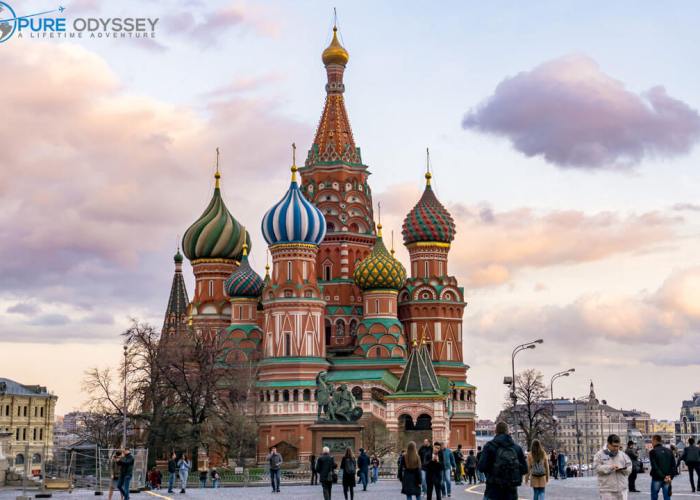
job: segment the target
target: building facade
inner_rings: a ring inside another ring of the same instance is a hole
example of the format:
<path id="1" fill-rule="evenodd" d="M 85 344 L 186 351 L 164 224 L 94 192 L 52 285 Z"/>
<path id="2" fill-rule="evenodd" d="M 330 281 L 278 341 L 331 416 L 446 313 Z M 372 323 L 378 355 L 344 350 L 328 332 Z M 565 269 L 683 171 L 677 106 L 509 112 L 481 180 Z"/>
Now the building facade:
<path id="1" fill-rule="evenodd" d="M 688 439 L 692 436 L 698 442 L 700 442 L 700 392 L 695 392 L 691 399 L 682 402 L 679 420 L 675 422 L 675 429 L 674 442 L 683 444 L 687 443 Z"/>
<path id="2" fill-rule="evenodd" d="M 53 456 L 53 444 L 54 414 L 57 397 L 47 391 L 46 387 L 33 385 L 24 385 L 6 378 L 0 378 L 0 431 L 10 434 L 3 451 L 11 467 L 18 471 L 23 471 L 28 464 L 29 470 L 35 474 L 40 471 L 44 460 L 49 459 Z"/>
<path id="3" fill-rule="evenodd" d="M 448 271 L 449 250 L 456 231 L 453 219 L 432 190 L 430 171 L 426 172 L 424 193 L 407 215 L 401 232 L 410 256 L 410 276 L 383 241 L 381 221 L 375 223 L 369 170 L 356 143 L 344 101 L 344 74 L 350 55 L 340 43 L 334 27 L 331 44 L 321 54 L 326 71 L 325 100 L 318 127 L 303 166 L 291 165 L 291 182 L 282 197 L 263 217 L 261 227 L 273 263 L 263 279 L 248 265 L 247 254 L 253 251 L 247 229 L 228 211 L 220 192 L 221 175 L 217 166 L 214 195 L 202 215 L 185 231 L 181 249 L 192 265 L 195 277 L 195 294 L 190 302 L 182 277 L 182 255 L 175 255 L 175 273 L 163 329 L 164 337 L 190 328 L 201 335 L 223 335 L 227 344 L 227 362 L 256 364 L 257 373 L 259 438 L 258 458 L 263 457 L 271 445 L 281 445 L 289 457 L 303 460 L 313 452 L 310 426 L 317 420 L 316 377 L 322 370 L 328 373 L 327 380 L 337 387 L 346 384 L 363 410 L 363 421 L 376 416 L 391 432 L 430 431 L 435 439 L 474 448 L 475 387 L 467 382 L 467 366 L 464 362 L 462 317 L 466 303 L 463 289 Z"/>

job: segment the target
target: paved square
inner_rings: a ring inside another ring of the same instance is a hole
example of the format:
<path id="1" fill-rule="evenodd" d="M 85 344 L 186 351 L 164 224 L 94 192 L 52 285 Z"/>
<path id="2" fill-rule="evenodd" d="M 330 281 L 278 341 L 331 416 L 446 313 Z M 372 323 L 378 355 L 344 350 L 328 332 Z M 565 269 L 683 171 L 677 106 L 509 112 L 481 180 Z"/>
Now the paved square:
<path id="1" fill-rule="evenodd" d="M 283 485 L 280 494 L 272 494 L 267 486 L 240 488 L 201 489 L 195 488 L 188 490 L 186 494 L 168 494 L 165 490 L 132 494 L 131 498 L 135 500 L 164 499 L 162 500 L 193 499 L 201 500 L 208 499 L 283 500 L 323 499 L 320 486 L 298 485 Z M 594 477 L 551 481 L 546 490 L 546 499 L 551 500 L 591 500 L 599 498 Z M 400 485 L 398 481 L 390 480 L 381 480 L 377 485 L 370 485 L 367 492 L 355 489 L 355 500 L 404 500 L 405 496 L 400 493 Z M 452 498 L 467 499 L 483 498 L 483 485 L 469 486 L 453 484 Z M 687 473 L 674 480 L 674 498 L 700 498 L 700 494 L 691 494 Z M 637 487 L 642 493 L 631 493 L 628 500 L 649 499 L 650 480 L 648 474 L 638 478 Z M 94 492 L 81 490 L 71 494 L 60 492 L 53 495 L 54 499 L 67 499 L 83 500 L 108 497 L 95 497 Z M 21 492 L 16 490 L 0 489 L 0 500 L 14 500 Z M 520 499 L 532 499 L 531 488 L 523 487 L 520 490 Z M 334 484 L 333 497 L 338 500 L 343 499 L 342 486 Z M 118 493 L 112 500 L 119 500 Z M 33 497 L 35 492 L 30 492 L 28 496 Z"/>

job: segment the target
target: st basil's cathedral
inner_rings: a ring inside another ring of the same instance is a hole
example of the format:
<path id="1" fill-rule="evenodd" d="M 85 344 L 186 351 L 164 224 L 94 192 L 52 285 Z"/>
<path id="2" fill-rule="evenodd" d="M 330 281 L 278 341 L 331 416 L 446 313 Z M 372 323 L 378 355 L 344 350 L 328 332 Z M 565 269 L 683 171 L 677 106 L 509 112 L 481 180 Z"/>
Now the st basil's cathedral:
<path id="1" fill-rule="evenodd" d="M 178 252 L 175 257 L 175 273 L 162 334 L 172 336 L 188 324 L 197 332 L 226 336 L 226 363 L 256 363 L 258 399 L 258 459 L 263 459 L 271 445 L 283 445 L 286 453 L 303 462 L 314 450 L 310 427 L 317 422 L 317 375 L 324 370 L 333 386 L 347 385 L 364 413 L 360 423 L 371 416 L 383 422 L 389 432 L 428 431 L 434 440 L 469 449 L 475 448 L 475 387 L 467 382 L 468 365 L 464 364 L 462 318 L 465 306 L 464 291 L 448 270 L 448 256 L 455 233 L 454 221 L 431 187 L 431 172 L 426 171 L 424 192 L 403 222 L 402 238 L 410 256 L 410 274 L 384 242 L 381 222 L 375 225 L 369 171 L 356 144 L 345 107 L 343 78 L 350 54 L 339 42 L 335 26 L 332 40 L 321 56 L 327 75 L 325 103 L 318 128 L 302 167 L 293 162 L 289 188 L 262 218 L 261 228 L 273 262 L 263 278 L 251 268 L 247 256 L 252 250 L 248 230 L 228 211 L 220 190 L 221 176 L 217 167 L 213 197 L 200 217 L 184 233 L 181 250 L 192 265 L 195 281 L 194 297 L 189 301 L 182 273 L 183 256 Z"/>

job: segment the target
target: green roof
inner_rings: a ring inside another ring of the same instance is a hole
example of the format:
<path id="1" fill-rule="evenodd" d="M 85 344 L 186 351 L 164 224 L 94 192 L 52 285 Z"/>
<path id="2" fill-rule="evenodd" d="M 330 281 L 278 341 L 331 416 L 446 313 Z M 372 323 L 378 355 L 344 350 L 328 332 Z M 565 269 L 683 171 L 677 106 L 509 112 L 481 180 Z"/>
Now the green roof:
<path id="1" fill-rule="evenodd" d="M 398 378 L 387 370 L 341 370 L 337 371 L 332 371 L 328 373 L 327 380 L 334 382 L 367 381 L 379 381 L 392 390 L 395 390 L 398 383 Z"/>
<path id="2" fill-rule="evenodd" d="M 328 361 L 324 358 L 318 357 L 269 357 L 271 358 L 266 358 L 260 361 L 259 365 L 277 364 L 294 363 L 303 363 L 318 364 L 327 365 Z"/>
<path id="3" fill-rule="evenodd" d="M 236 330 L 240 330 L 246 332 L 244 333 L 249 333 L 252 331 L 257 330 L 262 332 L 261 328 L 254 324 L 247 324 L 243 325 L 232 325 L 228 326 L 225 330 L 226 332 L 230 332 Z"/>
<path id="4" fill-rule="evenodd" d="M 302 381 L 296 380 L 276 380 L 272 381 L 260 381 L 256 383 L 257 387 L 265 388 L 288 387 L 316 387 L 316 382 L 313 380 L 306 380 Z"/>
<path id="5" fill-rule="evenodd" d="M 397 388 L 397 392 L 410 393 L 441 393 L 441 389 L 425 343 L 412 349 Z"/>

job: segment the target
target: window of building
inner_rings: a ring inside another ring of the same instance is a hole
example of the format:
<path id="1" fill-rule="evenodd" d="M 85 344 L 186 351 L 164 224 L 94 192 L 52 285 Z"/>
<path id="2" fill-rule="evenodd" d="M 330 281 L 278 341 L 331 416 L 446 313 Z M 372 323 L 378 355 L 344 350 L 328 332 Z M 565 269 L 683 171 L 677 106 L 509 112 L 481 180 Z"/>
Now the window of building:
<path id="1" fill-rule="evenodd" d="M 309 389 L 304 389 L 303 394 L 303 401 L 310 401 L 311 397 L 311 394 Z"/>
<path id="2" fill-rule="evenodd" d="M 452 350 L 452 343 L 451 341 L 447 341 L 446 344 L 446 356 L 448 360 L 452 360 L 453 353 Z"/>
<path id="3" fill-rule="evenodd" d="M 442 341 L 441 332 L 441 323 L 437 322 L 434 326 L 435 336 L 434 340 L 437 341 Z"/>
<path id="4" fill-rule="evenodd" d="M 289 333 L 285 333 L 285 345 L 284 347 L 285 351 L 285 356 L 289 357 L 290 355 L 291 357 L 291 334 Z"/>
<path id="5" fill-rule="evenodd" d="M 33 428 L 32 438 L 35 442 L 37 439 L 37 428 Z"/>
<path id="6" fill-rule="evenodd" d="M 308 263 L 305 261 L 303 261 L 302 264 L 302 274 L 303 280 L 307 280 L 308 278 Z"/>
<path id="7" fill-rule="evenodd" d="M 287 272 L 286 277 L 287 281 L 291 281 L 292 279 L 292 263 L 293 262 L 289 261 L 287 263 Z"/>
<path id="8" fill-rule="evenodd" d="M 42 440 L 43 440 L 43 428 L 40 428 L 39 431 L 39 439 Z"/>
<path id="9" fill-rule="evenodd" d="M 17 408 L 17 416 L 21 416 L 21 408 L 19 405 Z"/>
<path id="10" fill-rule="evenodd" d="M 306 352 L 307 356 L 313 356 L 314 352 L 313 345 L 313 333 L 311 332 L 307 332 L 306 334 L 307 338 L 306 343 Z"/>
<path id="11" fill-rule="evenodd" d="M 439 262 L 438 263 L 438 272 L 439 276 L 443 276 L 444 275 L 443 264 L 445 264 L 441 261 Z"/>
<path id="12" fill-rule="evenodd" d="M 20 439 L 20 428 L 17 428 L 16 431 L 16 441 L 19 441 Z"/>
<path id="13" fill-rule="evenodd" d="M 286 298 L 290 298 L 294 295 L 293 294 L 291 290 L 285 290 L 284 293 L 284 297 Z"/>
<path id="14" fill-rule="evenodd" d="M 332 278 L 332 266 L 329 264 L 325 264 L 324 267 L 324 280 L 329 282 Z"/>
<path id="15" fill-rule="evenodd" d="M 375 313 L 379 314 L 378 313 L 380 312 L 379 300 L 377 299 L 375 299 Z"/>
<path id="16" fill-rule="evenodd" d="M 10 414 L 10 406 L 8 405 L 6 405 L 5 410 L 5 416 L 9 416 Z"/>
<path id="17" fill-rule="evenodd" d="M 430 262 L 426 261 L 424 263 L 424 275 L 426 278 L 429 277 L 429 263 Z"/>
<path id="18" fill-rule="evenodd" d="M 209 291 L 209 295 L 210 297 L 214 295 L 214 285 L 213 280 L 210 280 L 208 286 Z"/>
<path id="19" fill-rule="evenodd" d="M 26 417 L 28 412 L 28 408 L 29 407 L 25 406 L 23 408 L 23 416 Z"/>
<path id="20" fill-rule="evenodd" d="M 411 323 L 410 333 L 411 335 L 411 340 L 417 340 L 417 323 L 413 322 L 414 323 Z"/>
<path id="21" fill-rule="evenodd" d="M 27 428 L 23 428 L 22 431 L 22 440 L 25 441 L 27 440 Z"/>

